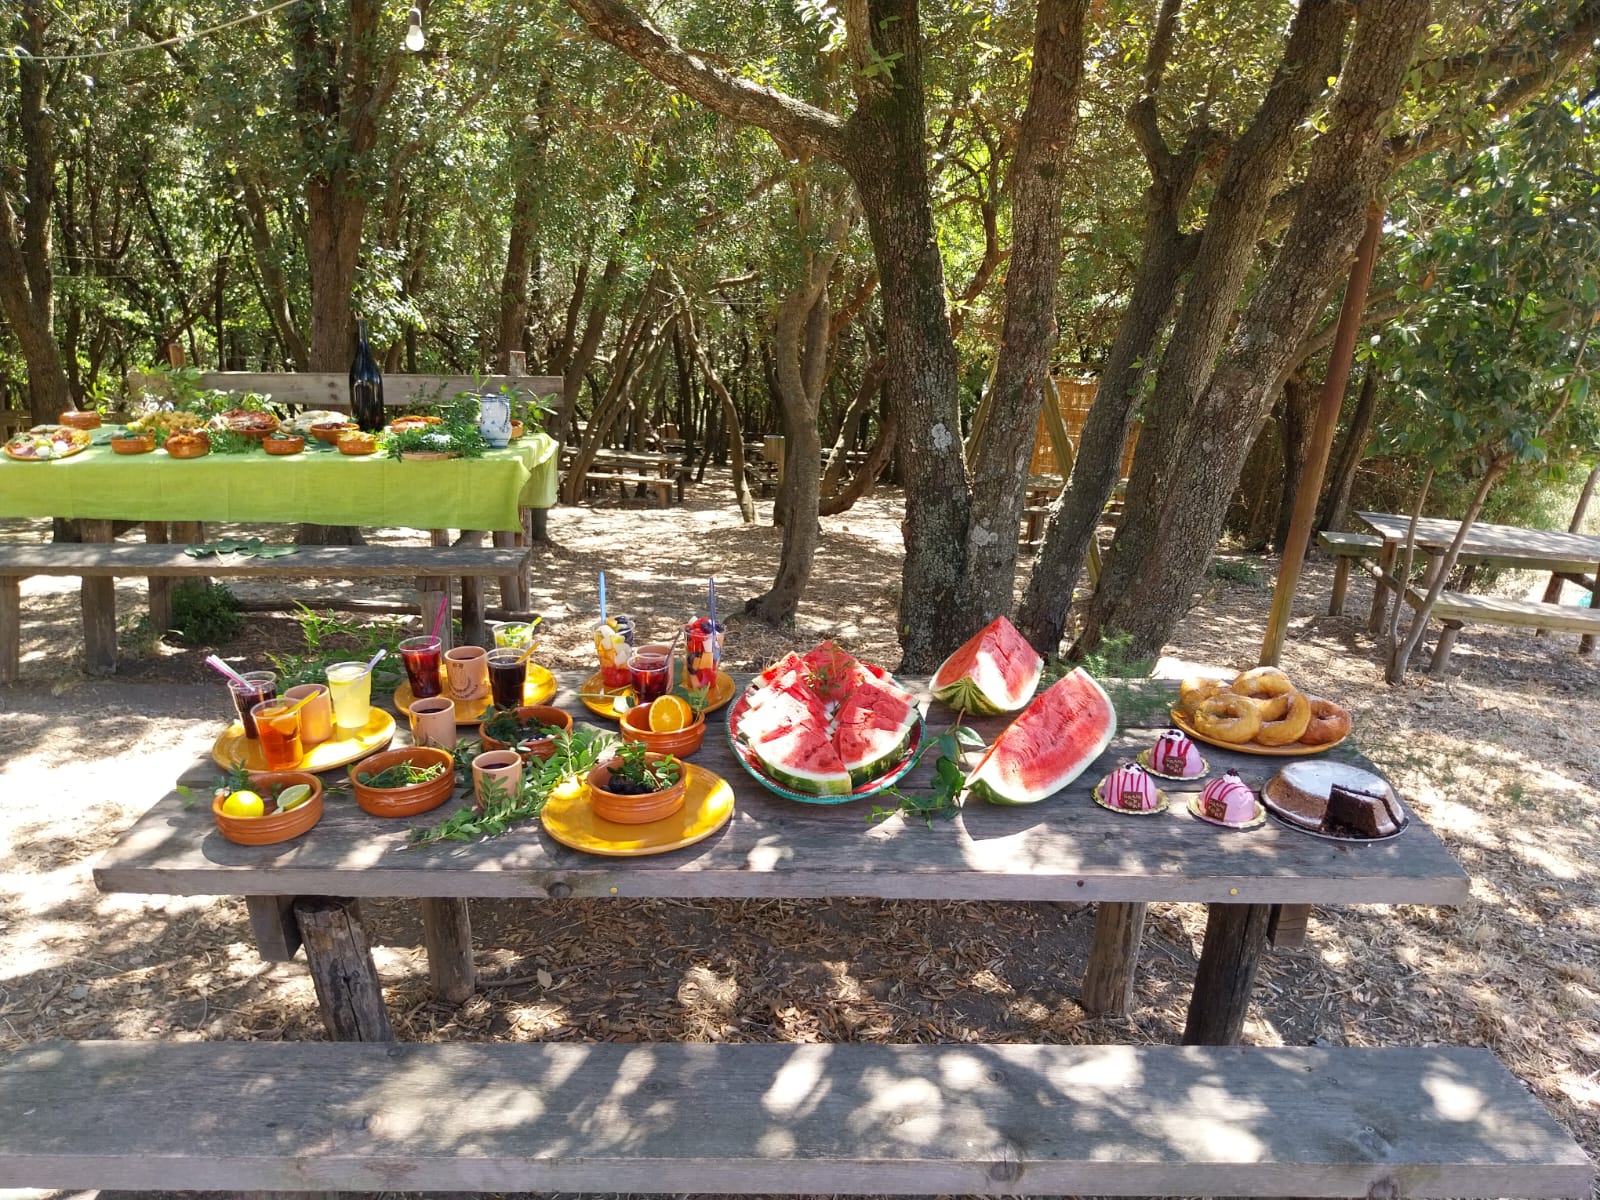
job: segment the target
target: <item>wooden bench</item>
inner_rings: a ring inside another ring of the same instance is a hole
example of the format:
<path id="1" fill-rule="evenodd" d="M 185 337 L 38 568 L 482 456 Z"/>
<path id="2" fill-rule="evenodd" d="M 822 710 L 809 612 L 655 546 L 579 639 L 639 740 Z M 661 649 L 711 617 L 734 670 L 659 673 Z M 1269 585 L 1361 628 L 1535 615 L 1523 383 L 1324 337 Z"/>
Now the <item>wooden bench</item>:
<path id="1" fill-rule="evenodd" d="M 438 593 L 452 576 L 462 578 L 462 622 L 469 641 L 481 640 L 483 615 L 481 575 L 520 580 L 528 567 L 531 549 L 463 546 L 349 547 L 303 546 L 282 557 L 264 558 L 227 555 L 188 556 L 181 545 L 88 542 L 79 544 L 0 545 L 0 683 L 14 683 L 20 672 L 21 579 L 33 576 L 77 576 L 84 579 L 82 598 L 86 670 L 91 674 L 114 674 L 116 658 L 116 621 L 113 579 L 142 575 L 151 579 L 151 626 L 160 632 L 170 625 L 170 591 L 162 582 L 182 578 L 290 579 L 319 578 L 352 579 L 408 578 L 417 580 L 424 619 L 431 621 L 439 603 Z"/>
<path id="2" fill-rule="evenodd" d="M 13 1188 L 409 1192 L 612 1192 L 770 1194 L 926 1194 L 1385 1197 L 1588 1197 L 1594 1173 L 1585 1153 L 1487 1049 L 815 1044 L 486 1044 L 49 1042 L 15 1051 L 0 1069 L 0 1185 Z"/>
<path id="3" fill-rule="evenodd" d="M 665 509 L 671 504 L 675 481 L 670 477 L 615 471 L 599 472 L 591 471 L 584 476 L 585 485 L 619 483 L 622 500 L 629 499 L 629 485 L 654 490 L 656 507 Z"/>
<path id="4" fill-rule="evenodd" d="M 1331 617 L 1343 614 L 1352 561 L 1377 558 L 1382 549 L 1382 539 L 1377 536 L 1350 532 L 1322 531 L 1317 534 L 1318 548 L 1337 558 L 1328 613 Z"/>

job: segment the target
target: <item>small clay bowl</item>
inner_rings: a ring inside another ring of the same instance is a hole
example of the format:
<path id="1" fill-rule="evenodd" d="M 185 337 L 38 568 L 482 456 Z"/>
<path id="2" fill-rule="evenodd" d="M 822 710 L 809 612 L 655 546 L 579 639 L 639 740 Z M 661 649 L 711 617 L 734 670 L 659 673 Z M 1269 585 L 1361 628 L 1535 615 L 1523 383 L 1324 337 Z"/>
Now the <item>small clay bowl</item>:
<path id="1" fill-rule="evenodd" d="M 525 429 L 524 422 L 513 420 L 511 423 L 511 429 L 510 440 L 516 440 L 523 436 Z"/>
<path id="2" fill-rule="evenodd" d="M 391 432 L 401 432 L 412 429 L 425 429 L 442 423 L 441 418 L 433 416 L 417 415 L 396 417 L 390 424 L 389 428 Z"/>
<path id="3" fill-rule="evenodd" d="M 156 444 L 153 437 L 146 435 L 113 436 L 109 442 L 115 454 L 123 455 L 135 455 L 153 452 Z"/>
<path id="4" fill-rule="evenodd" d="M 304 436 L 279 433 L 273 433 L 262 440 L 263 449 L 270 455 L 283 456 L 297 454 L 304 450 L 306 444 Z"/>
<path id="5" fill-rule="evenodd" d="M 666 732 L 652 732 L 648 726 L 650 703 L 627 709 L 620 719 L 621 738 L 628 742 L 642 742 L 651 753 L 682 758 L 695 752 L 701 747 L 706 729 L 703 713 L 696 714 L 693 723 L 681 730 Z"/>
<path id="6" fill-rule="evenodd" d="M 665 790 L 645 795 L 621 795 L 606 790 L 613 767 L 620 765 L 621 760 L 615 758 L 590 770 L 588 777 L 592 812 L 599 818 L 621 824 L 645 824 L 672 816 L 684 807 L 686 796 L 686 768 L 681 772 L 678 782 Z M 666 756 L 652 753 L 646 757 L 653 763 Z"/>
<path id="7" fill-rule="evenodd" d="M 59 424 L 72 428 L 86 431 L 101 427 L 102 417 L 98 411 L 89 411 L 69 410 L 59 414 Z"/>
<path id="8" fill-rule="evenodd" d="M 339 437 L 337 444 L 340 453 L 352 456 L 360 456 L 369 455 L 375 452 L 377 448 L 377 441 L 373 435 L 362 432 L 348 432 Z"/>
<path id="9" fill-rule="evenodd" d="M 517 709 L 518 717 L 525 722 L 536 721 L 546 725 L 554 725 L 569 733 L 572 727 L 572 716 L 555 706 L 540 705 L 536 706 L 522 706 Z M 529 748 L 521 752 L 524 762 L 530 762 L 535 759 L 548 759 L 554 754 L 554 738 L 546 738 L 530 744 Z M 480 739 L 485 750 L 504 750 L 510 747 L 492 737 L 480 728 Z"/>
<path id="10" fill-rule="evenodd" d="M 434 809 L 447 801 L 455 789 L 454 756 L 436 747 L 414 746 L 380 752 L 349 766 L 348 775 L 358 806 L 370 814 L 385 817 L 407 817 Z M 394 788 L 375 788 L 361 782 L 357 773 L 374 774 L 402 762 L 409 762 L 422 768 L 443 761 L 447 769 L 433 780 Z"/>
<path id="11" fill-rule="evenodd" d="M 253 773 L 249 777 L 253 789 L 262 794 L 277 784 L 286 787 L 296 784 L 305 784 L 311 787 L 311 795 L 306 801 L 286 813 L 277 811 L 255 818 L 230 816 L 222 811 L 223 796 L 215 797 L 212 805 L 214 817 L 220 833 L 228 840 L 243 845 L 267 845 L 285 841 L 307 831 L 317 824 L 323 814 L 323 786 L 317 776 L 308 772 L 288 771 Z"/>
<path id="12" fill-rule="evenodd" d="M 173 434 L 167 440 L 164 447 L 171 458 L 180 459 L 189 459 L 201 457 L 209 453 L 211 449 L 210 437 L 202 432 Z"/>
<path id="13" fill-rule="evenodd" d="M 335 445 L 344 434 L 358 431 L 358 427 L 354 423 L 344 422 L 326 422 L 313 425 L 310 430 L 312 436 L 321 441 L 331 445 Z"/>

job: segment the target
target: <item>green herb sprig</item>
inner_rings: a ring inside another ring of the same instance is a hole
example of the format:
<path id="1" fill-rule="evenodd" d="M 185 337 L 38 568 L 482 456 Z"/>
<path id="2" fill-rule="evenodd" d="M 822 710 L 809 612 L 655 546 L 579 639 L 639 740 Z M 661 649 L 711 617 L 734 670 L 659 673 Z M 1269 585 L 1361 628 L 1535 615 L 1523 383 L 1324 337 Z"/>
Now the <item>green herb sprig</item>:
<path id="1" fill-rule="evenodd" d="M 985 745 L 983 738 L 974 730 L 962 724 L 964 711 L 959 713 L 951 726 L 936 738 L 923 742 L 912 765 L 913 770 L 930 750 L 937 753 L 931 790 L 925 794 L 906 793 L 896 786 L 887 789 L 881 794 L 896 801 L 892 807 L 874 806 L 867 816 L 868 822 L 877 822 L 899 813 L 911 818 L 921 818 L 930 829 L 935 817 L 945 820 L 953 819 L 960 810 L 966 778 L 961 759 L 966 748 L 978 749 Z"/>
<path id="2" fill-rule="evenodd" d="M 437 778 L 447 770 L 447 764 L 439 761 L 420 766 L 407 760 L 375 772 L 357 771 L 356 779 L 365 786 L 379 789 L 394 788 L 429 782 Z"/>

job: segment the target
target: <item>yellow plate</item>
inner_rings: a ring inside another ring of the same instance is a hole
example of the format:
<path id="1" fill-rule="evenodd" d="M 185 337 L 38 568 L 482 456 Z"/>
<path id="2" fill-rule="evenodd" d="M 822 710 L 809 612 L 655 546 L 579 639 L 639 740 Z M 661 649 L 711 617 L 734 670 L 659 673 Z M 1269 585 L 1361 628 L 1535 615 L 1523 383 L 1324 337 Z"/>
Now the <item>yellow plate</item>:
<path id="1" fill-rule="evenodd" d="M 556 841 L 577 850 L 604 856 L 633 857 L 664 853 L 704 841 L 728 822 L 734 809 L 734 791 L 724 779 L 700 767 L 685 762 L 686 795 L 684 808 L 670 818 L 639 825 L 618 824 L 596 817 L 592 810 L 586 785 L 564 800 L 552 796 L 540 814 L 546 831 Z"/>
<path id="2" fill-rule="evenodd" d="M 612 696 L 627 696 L 631 702 L 633 694 L 632 687 L 613 691 L 603 688 L 599 671 L 584 681 L 579 697 L 582 703 L 597 715 L 613 720 L 620 720 L 621 714 L 615 708 Z M 734 681 L 728 673 L 719 670 L 714 685 L 709 694 L 705 712 L 709 714 L 726 706 L 734 696 Z"/>
<path id="3" fill-rule="evenodd" d="M 540 665 L 529 663 L 523 698 L 523 706 L 544 705 L 557 692 L 557 683 L 550 671 Z M 489 696 L 475 701 L 464 701 L 453 698 L 457 725 L 479 723 L 493 701 Z M 398 710 L 409 717 L 410 706 L 414 699 L 408 678 L 403 680 L 393 695 L 393 702 Z M 441 679 L 448 695 L 448 663 L 441 665 Z"/>
<path id="4" fill-rule="evenodd" d="M 1170 710 L 1170 718 L 1176 727 L 1193 739 L 1218 748 L 1252 755 L 1275 757 L 1296 757 L 1320 754 L 1328 751 L 1339 745 L 1349 737 L 1349 733 L 1331 742 L 1319 745 L 1308 745 L 1297 742 L 1282 746 L 1266 746 L 1253 741 L 1242 743 L 1230 743 L 1207 736 L 1197 730 L 1185 713 L 1175 708 Z"/>
<path id="5" fill-rule="evenodd" d="M 370 709 L 368 722 L 363 728 L 347 736 L 337 736 L 341 731 L 335 726 L 335 737 L 311 748 L 294 770 L 320 772 L 354 762 L 388 745 L 395 731 L 395 718 L 386 711 L 374 706 Z M 215 741 L 212 752 L 213 760 L 225 770 L 241 759 L 250 770 L 268 771 L 259 741 L 246 738 L 241 722 L 235 719 Z"/>

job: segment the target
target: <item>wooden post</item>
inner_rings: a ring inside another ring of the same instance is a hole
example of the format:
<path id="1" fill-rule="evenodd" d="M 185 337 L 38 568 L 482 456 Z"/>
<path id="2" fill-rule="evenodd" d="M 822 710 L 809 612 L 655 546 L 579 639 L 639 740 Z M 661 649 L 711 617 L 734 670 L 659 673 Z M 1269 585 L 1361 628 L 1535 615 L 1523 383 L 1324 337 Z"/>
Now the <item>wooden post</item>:
<path id="1" fill-rule="evenodd" d="M 499 577 L 499 583 L 502 606 L 509 610 L 517 611 L 527 609 L 528 599 L 522 574 L 519 572 Z M 521 534 L 514 531 L 493 531 L 492 536 L 493 545 L 497 548 L 517 548 L 521 542 Z"/>
<path id="2" fill-rule="evenodd" d="M 1291 517 L 1259 661 L 1261 665 L 1277 666 L 1282 652 L 1294 598 L 1314 524 L 1317 504 L 1336 429 L 1382 228 L 1383 211 L 1375 202 L 1369 209 L 1367 225 L 1345 293 L 1344 302 L 1317 415 Z"/>
<path id="3" fill-rule="evenodd" d="M 1569 523 L 1569 532 L 1575 534 L 1581 533 L 1584 519 L 1600 478 L 1600 465 L 1596 465 L 1589 473 Z M 1542 597 L 1544 603 L 1554 604 L 1559 602 L 1563 581 L 1559 573 L 1553 572 Z M 1595 640 L 1593 635 L 1585 635 L 1580 644 L 1580 652 L 1587 654 L 1593 650 Z M 1545 637 L 1549 631 L 1541 628 L 1535 630 L 1535 637 Z M 1591 606 L 1595 603 L 1591 597 Z"/>
<path id="4" fill-rule="evenodd" d="M 1099 902 L 1097 909 L 1091 949 L 1083 987 L 1083 1005 L 1091 1013 L 1119 1017 L 1128 1015 L 1133 1003 L 1134 984 L 1147 908 L 1146 903 Z"/>
<path id="5" fill-rule="evenodd" d="M 85 577 L 81 584 L 81 601 L 84 630 L 84 662 L 86 673 L 96 676 L 108 676 L 115 673 L 117 646 L 115 599 L 115 579 L 108 577 Z M 110 543 L 113 539 L 113 526 L 110 520 L 85 520 L 79 522 L 82 541 L 93 543 Z"/>
<path id="6" fill-rule="evenodd" d="M 11 684 L 16 682 L 20 675 L 20 631 L 21 617 L 20 578 L 16 576 L 2 576 L 0 580 L 0 684 Z"/>
<path id="7" fill-rule="evenodd" d="M 1268 938 L 1273 948 L 1296 949 L 1304 945 L 1312 906 L 1301 904 L 1283 904 L 1272 906 L 1268 930 Z"/>
<path id="8" fill-rule="evenodd" d="M 446 606 L 445 616 L 439 627 L 441 654 L 453 647 L 453 628 L 449 609 L 451 588 L 451 580 L 447 577 L 418 577 L 419 606 L 422 619 L 422 632 L 426 634 L 432 630 L 441 602 Z M 448 530 L 433 530 L 429 533 L 431 546 L 444 547 L 449 545 Z"/>
<path id="9" fill-rule="evenodd" d="M 1271 905 L 1209 904 L 1206 932 L 1183 1039 L 1184 1045 L 1233 1045 L 1239 1042 L 1260 957 L 1265 944 Z"/>
<path id="10" fill-rule="evenodd" d="M 295 902 L 294 909 L 322 1015 L 331 1039 L 343 1041 L 391 1042 L 396 1040 L 384 1006 L 381 988 L 355 900 L 327 897 L 300 897 Z"/>
<path id="11" fill-rule="evenodd" d="M 469 575 L 460 577 L 461 612 L 463 645 L 484 645 L 488 639 L 484 616 L 484 577 Z M 458 546 L 481 546 L 484 536 L 483 531 L 471 531 L 463 530 L 454 544 Z"/>
<path id="12" fill-rule="evenodd" d="M 149 623 L 154 636 L 159 639 L 171 624 L 171 595 L 173 580 L 168 577 L 151 576 L 147 579 L 148 593 Z M 145 522 L 145 540 L 147 544 L 169 544 L 168 523 L 160 521 Z"/>
<path id="13" fill-rule="evenodd" d="M 1382 632 L 1388 609 L 1390 587 L 1387 581 L 1394 574 L 1398 550 L 1398 545 L 1385 539 L 1378 558 L 1378 575 L 1375 581 L 1373 601 L 1368 619 L 1368 631 L 1375 636 Z M 1401 600 L 1397 591 L 1394 601 L 1400 604 Z"/>
<path id="14" fill-rule="evenodd" d="M 475 970 L 470 922 L 466 900 L 458 898 L 423 898 L 420 903 L 431 986 L 435 996 L 449 1003 L 460 1004 L 475 992 Z"/>
<path id="15" fill-rule="evenodd" d="M 1463 625 L 1460 621 L 1445 622 L 1439 634 L 1429 669 L 1429 675 L 1442 675 L 1446 669 L 1454 643 Z"/>
<path id="16" fill-rule="evenodd" d="M 294 912 L 295 897 L 290 896 L 246 896 L 248 916 L 259 955 L 264 962 L 291 961 L 302 944 L 302 940 Z"/>
<path id="17" fill-rule="evenodd" d="M 1328 616 L 1339 616 L 1343 614 L 1349 577 L 1353 560 L 1350 556 L 1341 556 L 1336 561 L 1328 612 Z"/>

